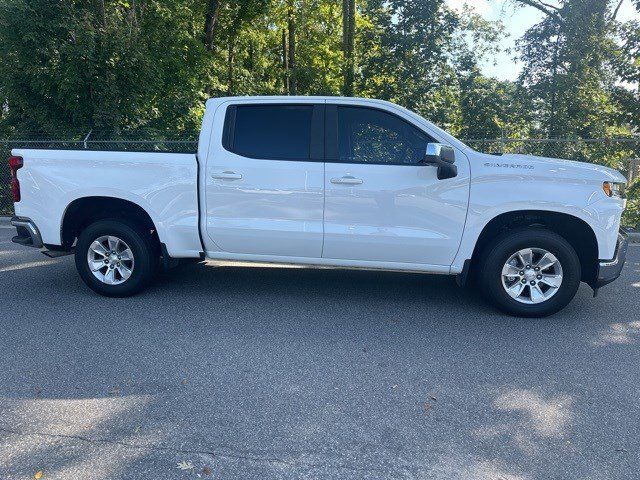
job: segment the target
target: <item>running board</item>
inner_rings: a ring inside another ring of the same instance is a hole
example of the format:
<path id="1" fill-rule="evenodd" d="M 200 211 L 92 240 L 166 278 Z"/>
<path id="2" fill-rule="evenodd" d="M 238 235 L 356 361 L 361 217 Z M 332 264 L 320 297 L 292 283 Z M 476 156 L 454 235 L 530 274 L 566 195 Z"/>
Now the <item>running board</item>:
<path id="1" fill-rule="evenodd" d="M 63 250 L 45 250 L 41 252 L 46 256 L 50 258 L 56 258 L 74 254 L 74 250 L 73 249 L 69 251 Z"/>

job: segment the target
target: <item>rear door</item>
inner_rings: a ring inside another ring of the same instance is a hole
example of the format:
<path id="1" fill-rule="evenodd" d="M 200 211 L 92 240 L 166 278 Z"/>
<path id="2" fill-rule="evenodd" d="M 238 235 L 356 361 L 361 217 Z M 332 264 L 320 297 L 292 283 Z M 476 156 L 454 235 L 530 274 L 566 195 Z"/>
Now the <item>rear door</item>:
<path id="1" fill-rule="evenodd" d="M 427 143 L 437 141 L 408 119 L 388 110 L 347 103 L 332 104 L 328 100 L 326 108 L 327 128 L 327 153 L 325 175 L 325 233 L 323 258 L 335 259 L 447 266 L 452 263 L 460 243 L 467 209 L 469 186 L 469 166 L 463 153 L 457 153 L 458 177 L 438 181 L 436 167 L 422 164 Z"/>
<path id="2" fill-rule="evenodd" d="M 207 234 L 214 245 L 211 250 L 236 254 L 297 257 L 321 257 L 323 237 L 324 173 L 324 105 L 312 100 L 289 103 L 263 101 L 256 103 L 239 101 L 220 106 L 215 115 L 213 132 L 223 132 L 212 137 L 206 168 L 206 222 Z"/>

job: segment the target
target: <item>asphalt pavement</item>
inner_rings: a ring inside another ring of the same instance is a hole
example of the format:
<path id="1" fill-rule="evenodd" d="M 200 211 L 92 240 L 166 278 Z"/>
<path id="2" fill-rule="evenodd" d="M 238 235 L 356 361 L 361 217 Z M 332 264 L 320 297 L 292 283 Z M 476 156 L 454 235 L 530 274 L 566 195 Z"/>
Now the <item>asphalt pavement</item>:
<path id="1" fill-rule="evenodd" d="M 452 277 L 358 271 L 224 266 L 209 263 L 184 266 L 162 274 L 146 292 L 129 299 L 105 299 L 88 290 L 77 276 L 72 257 L 50 259 L 35 250 L 9 243 L 14 230 L 3 224 L 0 233 L 0 479 L 226 479 L 627 479 L 640 477 L 640 247 L 631 245 L 622 277 L 594 297 L 584 284 L 568 308 L 548 319 L 515 319 L 494 311 L 471 289 L 459 289 Z"/>

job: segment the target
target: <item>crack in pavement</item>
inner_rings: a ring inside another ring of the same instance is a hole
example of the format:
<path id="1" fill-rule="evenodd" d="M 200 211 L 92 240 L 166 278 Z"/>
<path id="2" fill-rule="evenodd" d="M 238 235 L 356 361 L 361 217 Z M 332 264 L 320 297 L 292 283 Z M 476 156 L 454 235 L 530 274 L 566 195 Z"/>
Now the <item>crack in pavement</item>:
<path id="1" fill-rule="evenodd" d="M 20 436 L 37 436 L 79 441 L 89 443 L 94 445 L 101 444 L 115 445 L 133 449 L 200 455 L 259 463 L 277 464 L 289 467 L 300 467 L 312 469 L 319 468 L 331 468 L 366 473 L 377 473 L 387 475 L 393 474 L 394 468 L 388 469 L 369 467 L 359 467 L 341 464 L 317 463 L 301 460 L 287 460 L 275 457 L 261 456 L 229 452 L 234 448 L 226 446 L 224 451 L 216 450 L 180 449 L 182 448 L 138 444 L 109 439 L 85 437 L 80 435 L 58 434 L 38 431 L 26 432 L 0 427 L 0 432 Z"/>

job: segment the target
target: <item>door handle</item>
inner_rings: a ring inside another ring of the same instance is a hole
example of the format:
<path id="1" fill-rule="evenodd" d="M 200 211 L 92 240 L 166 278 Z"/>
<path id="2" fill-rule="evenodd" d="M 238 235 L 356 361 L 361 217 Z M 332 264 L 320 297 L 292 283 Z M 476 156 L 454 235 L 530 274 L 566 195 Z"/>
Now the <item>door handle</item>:
<path id="1" fill-rule="evenodd" d="M 363 184 L 363 180 L 349 175 L 347 175 L 340 178 L 333 178 L 330 180 L 332 184 L 355 185 L 358 185 Z"/>
<path id="2" fill-rule="evenodd" d="M 243 178 L 242 174 L 239 174 L 235 172 L 231 171 L 223 171 L 225 172 L 211 174 L 213 179 L 232 180 L 238 180 Z"/>

